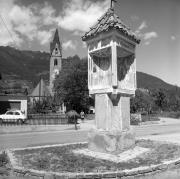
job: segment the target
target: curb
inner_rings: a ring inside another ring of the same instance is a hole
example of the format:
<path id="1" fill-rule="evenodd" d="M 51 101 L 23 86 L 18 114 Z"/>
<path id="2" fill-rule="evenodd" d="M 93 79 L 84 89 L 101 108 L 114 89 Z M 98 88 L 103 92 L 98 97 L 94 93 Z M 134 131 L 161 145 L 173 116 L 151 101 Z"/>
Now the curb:
<path id="1" fill-rule="evenodd" d="M 160 172 L 162 172 L 168 169 L 171 169 L 177 166 L 180 166 L 180 158 L 174 160 L 166 161 L 160 164 L 148 166 L 146 166 L 125 170 L 109 172 L 85 173 L 68 173 L 70 172 L 64 173 L 52 172 L 40 171 L 31 169 L 27 169 L 22 167 L 17 167 L 17 162 L 12 152 L 17 150 L 30 149 L 38 148 L 42 148 L 42 146 L 38 146 L 36 147 L 32 147 L 15 149 L 7 150 L 7 154 L 10 160 L 12 173 L 16 176 L 22 177 L 27 176 L 32 177 L 38 179 L 60 179 L 64 178 L 69 179 L 90 179 L 94 178 L 98 179 L 117 178 L 124 178 L 140 176 L 151 175 Z M 60 146 L 76 144 L 84 144 L 88 142 L 80 142 L 78 143 L 73 143 L 63 144 L 53 145 L 56 146 Z M 50 147 L 52 147 L 52 145 L 46 145 L 48 146 L 43 146 L 43 148 Z"/>

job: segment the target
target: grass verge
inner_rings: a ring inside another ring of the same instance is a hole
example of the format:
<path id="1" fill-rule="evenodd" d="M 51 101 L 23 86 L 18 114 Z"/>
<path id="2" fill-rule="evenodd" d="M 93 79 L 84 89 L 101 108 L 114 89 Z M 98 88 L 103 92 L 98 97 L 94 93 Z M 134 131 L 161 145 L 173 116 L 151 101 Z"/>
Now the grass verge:
<path id="1" fill-rule="evenodd" d="M 150 148 L 150 152 L 142 154 L 142 155 L 135 158 L 126 162 L 116 163 L 104 160 L 81 155 L 76 155 L 71 151 L 73 150 L 87 147 L 87 144 L 76 144 L 64 146 L 35 149 L 31 149 L 14 151 L 15 158 L 16 157 L 21 165 L 26 168 L 31 169 L 50 171 L 58 172 L 62 173 L 67 172 L 103 172 L 120 170 L 129 169 L 156 164 L 159 164 L 166 160 L 170 160 L 175 159 L 180 157 L 180 146 L 175 145 L 166 143 L 161 143 L 148 140 L 136 140 L 136 145 L 141 147 Z"/>

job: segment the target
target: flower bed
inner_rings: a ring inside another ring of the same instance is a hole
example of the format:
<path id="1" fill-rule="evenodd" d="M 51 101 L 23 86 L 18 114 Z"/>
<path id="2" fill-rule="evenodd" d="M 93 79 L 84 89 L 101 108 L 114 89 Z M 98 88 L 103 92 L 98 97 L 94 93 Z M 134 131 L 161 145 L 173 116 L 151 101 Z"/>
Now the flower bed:
<path id="1" fill-rule="evenodd" d="M 114 171 L 131 169 L 139 167 L 148 166 L 159 164 L 163 163 L 164 161 L 171 160 L 178 158 L 180 158 L 180 146 L 172 144 L 165 143 L 161 143 L 148 140 L 140 140 L 136 142 L 136 145 L 140 147 L 149 148 L 149 152 L 143 154 L 131 160 L 124 162 L 117 163 L 105 160 L 89 157 L 82 155 L 76 155 L 71 151 L 78 149 L 87 148 L 87 144 L 79 144 L 67 145 L 52 147 L 32 149 L 18 150 L 13 151 L 13 155 L 17 160 L 18 165 L 25 168 L 39 170 L 49 171 L 61 173 L 72 172 L 72 173 L 76 172 L 92 172 L 94 173 Z"/>

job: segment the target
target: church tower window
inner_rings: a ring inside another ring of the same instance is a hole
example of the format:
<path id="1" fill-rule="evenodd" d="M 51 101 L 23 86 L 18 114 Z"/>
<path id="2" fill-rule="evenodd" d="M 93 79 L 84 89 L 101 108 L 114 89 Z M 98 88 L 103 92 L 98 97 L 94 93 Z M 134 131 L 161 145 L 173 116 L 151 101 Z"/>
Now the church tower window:
<path id="1" fill-rule="evenodd" d="M 54 59 L 54 66 L 57 66 L 58 64 L 58 63 L 57 59 Z"/>
<path id="2" fill-rule="evenodd" d="M 55 54 L 58 54 L 58 50 L 59 49 L 55 48 Z"/>

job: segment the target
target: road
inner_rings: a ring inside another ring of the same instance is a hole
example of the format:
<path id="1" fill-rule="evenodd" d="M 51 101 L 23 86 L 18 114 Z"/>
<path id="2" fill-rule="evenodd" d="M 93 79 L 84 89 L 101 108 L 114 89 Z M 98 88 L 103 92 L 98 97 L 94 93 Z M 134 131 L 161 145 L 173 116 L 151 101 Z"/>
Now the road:
<path id="1" fill-rule="evenodd" d="M 60 131 L 40 132 L 25 133 L 11 134 L 1 134 L 0 137 L 0 150 L 3 150 L 9 148 L 19 148 L 24 147 L 41 145 L 52 144 L 66 143 L 77 142 L 82 142 L 87 141 L 87 137 L 88 131 L 86 130 L 76 130 L 78 131 L 72 130 L 63 130 L 65 131 Z M 158 125 L 144 126 L 140 126 L 134 127 L 135 133 L 136 133 L 136 137 L 151 135 L 156 136 L 154 135 L 166 134 L 179 133 L 180 136 L 180 124 L 171 124 L 169 125 Z"/>

